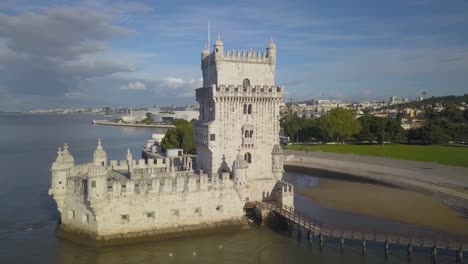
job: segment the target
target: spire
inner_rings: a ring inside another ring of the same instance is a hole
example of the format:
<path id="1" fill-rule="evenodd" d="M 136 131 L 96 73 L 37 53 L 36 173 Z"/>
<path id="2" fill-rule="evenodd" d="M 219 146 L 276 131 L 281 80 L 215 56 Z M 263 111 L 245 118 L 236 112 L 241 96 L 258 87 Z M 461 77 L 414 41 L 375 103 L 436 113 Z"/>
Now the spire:
<path id="1" fill-rule="evenodd" d="M 103 149 L 102 144 L 100 138 L 98 138 L 98 144 L 96 149 L 102 150 Z"/>
<path id="2" fill-rule="evenodd" d="M 68 154 L 69 153 L 68 148 L 69 148 L 67 143 L 65 141 L 64 145 L 63 149 L 64 147 L 64 149 L 63 153 L 67 153 Z"/>
<path id="3" fill-rule="evenodd" d="M 56 161 L 62 161 L 62 153 L 63 153 L 61 149 L 61 147 L 59 147 L 58 150 L 57 154 L 58 154 Z"/>
<path id="4" fill-rule="evenodd" d="M 132 160 L 132 154 L 129 148 L 127 150 L 127 160 Z"/>
<path id="5" fill-rule="evenodd" d="M 215 46 L 220 46 L 224 45 L 220 35 L 219 33 L 215 42 Z"/>

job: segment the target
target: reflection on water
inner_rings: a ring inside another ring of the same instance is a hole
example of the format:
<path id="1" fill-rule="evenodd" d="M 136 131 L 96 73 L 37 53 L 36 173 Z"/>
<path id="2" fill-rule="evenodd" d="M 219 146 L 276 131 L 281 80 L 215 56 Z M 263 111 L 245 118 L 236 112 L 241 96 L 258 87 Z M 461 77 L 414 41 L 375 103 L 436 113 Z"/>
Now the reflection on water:
<path id="1" fill-rule="evenodd" d="M 90 162 L 97 138 L 101 138 L 110 159 L 124 159 L 127 147 L 131 149 L 135 157 L 139 155 L 141 146 L 153 133 L 162 132 L 156 129 L 103 126 L 90 124 L 91 120 L 100 117 L 80 115 L 10 115 L 0 114 L 0 188 L 0 263 L 270 263 L 407 263 L 404 247 L 391 246 L 389 260 L 384 260 L 382 245 L 368 243 L 366 256 L 361 256 L 360 242 L 347 241 L 344 255 L 340 254 L 338 241 L 327 239 L 323 251 L 319 250 L 317 240 L 310 243 L 304 238 L 299 240 L 286 234 L 277 233 L 266 227 L 254 226 L 249 230 L 122 246 L 100 247 L 91 247 L 60 240 L 54 234 L 58 216 L 55 203 L 47 194 L 50 182 L 49 168 L 56 156 L 57 147 L 67 141 L 77 163 Z M 345 223 L 353 225 L 378 225 L 387 229 L 404 230 L 419 230 L 420 227 L 405 225 L 377 218 L 366 217 L 322 208 L 305 197 L 297 195 L 295 199 L 295 207 L 324 221 L 340 224 Z M 298 186 L 315 186 L 320 179 L 298 174 L 286 173 L 287 180 Z M 415 248 L 411 263 L 427 263 L 431 260 L 428 251 L 423 252 Z M 443 250 L 439 255 L 439 263 L 454 263 L 454 256 L 444 255 Z"/>

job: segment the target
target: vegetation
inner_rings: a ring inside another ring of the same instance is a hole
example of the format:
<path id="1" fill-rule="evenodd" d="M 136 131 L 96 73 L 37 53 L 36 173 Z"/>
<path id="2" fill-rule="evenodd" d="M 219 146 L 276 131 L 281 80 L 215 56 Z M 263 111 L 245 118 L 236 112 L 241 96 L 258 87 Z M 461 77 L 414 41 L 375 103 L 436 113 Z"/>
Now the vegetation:
<path id="1" fill-rule="evenodd" d="M 187 121 L 183 119 L 174 119 L 174 123 L 175 127 L 168 130 L 167 131 L 161 143 L 161 144 L 164 149 L 177 148 L 183 149 L 185 153 L 196 154 L 196 147 L 194 143 L 193 136 L 193 123 Z"/>
<path id="2" fill-rule="evenodd" d="M 295 114 L 288 110 L 288 112 L 282 117 L 281 122 L 282 128 L 285 135 L 291 138 L 296 138 L 296 142 L 302 141 L 317 140 L 327 141 L 332 140 L 344 143 L 344 141 L 349 139 L 360 132 L 361 128 L 361 125 L 359 121 L 355 119 L 355 115 L 353 111 L 342 108 L 334 108 L 325 115 L 317 119 L 312 119 L 300 118 Z"/>
<path id="3" fill-rule="evenodd" d="M 382 145 L 367 145 L 343 144 L 335 145 L 291 145 L 287 147 L 290 149 L 308 151 L 319 151 L 341 153 L 349 153 L 361 155 L 376 156 L 422 161 L 435 162 L 451 165 L 468 167 L 468 147 L 445 146 L 437 145 L 428 146 L 416 145 L 390 144 L 386 145 L 382 148 Z"/>

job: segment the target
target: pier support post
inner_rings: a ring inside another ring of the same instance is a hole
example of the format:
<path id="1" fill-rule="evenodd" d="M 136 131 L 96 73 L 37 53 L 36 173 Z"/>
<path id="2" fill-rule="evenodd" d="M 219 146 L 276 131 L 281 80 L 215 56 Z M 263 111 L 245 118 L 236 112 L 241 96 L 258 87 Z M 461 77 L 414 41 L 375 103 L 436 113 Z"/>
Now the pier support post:
<path id="1" fill-rule="evenodd" d="M 411 257 L 412 253 L 412 244 L 411 240 L 408 244 L 407 249 L 407 256 L 410 257 Z"/>
<path id="2" fill-rule="evenodd" d="M 462 248 L 461 248 L 457 250 L 456 255 L 456 262 L 457 264 L 461 264 L 462 262 L 463 256 L 463 252 Z"/>
<path id="3" fill-rule="evenodd" d="M 362 254 L 364 257 L 366 250 L 366 241 L 367 240 L 363 239 L 362 246 Z"/>
<path id="4" fill-rule="evenodd" d="M 322 234 L 319 234 L 319 245 L 320 249 L 324 249 L 323 248 L 324 239 Z"/>
<path id="5" fill-rule="evenodd" d="M 301 239 L 301 228 L 299 225 L 297 228 L 297 237 L 300 241 Z"/>
<path id="6" fill-rule="evenodd" d="M 437 255 L 437 248 L 435 244 L 432 248 L 431 253 L 431 255 L 434 259 Z"/>
<path id="7" fill-rule="evenodd" d="M 307 240 L 310 241 L 311 241 L 311 234 L 309 229 L 307 232 Z"/>
<path id="8" fill-rule="evenodd" d="M 344 251 L 344 238 L 345 237 L 341 236 L 341 253 L 345 252 Z"/>
<path id="9" fill-rule="evenodd" d="M 385 240 L 384 247 L 385 258 L 386 257 L 388 257 L 388 246 L 389 248 L 388 240 Z"/>

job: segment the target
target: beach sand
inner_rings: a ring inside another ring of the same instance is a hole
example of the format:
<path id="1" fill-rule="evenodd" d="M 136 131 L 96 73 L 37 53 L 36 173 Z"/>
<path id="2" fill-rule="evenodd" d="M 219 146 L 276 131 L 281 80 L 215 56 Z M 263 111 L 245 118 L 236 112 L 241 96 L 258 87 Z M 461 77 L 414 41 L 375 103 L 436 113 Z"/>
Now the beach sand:
<path id="1" fill-rule="evenodd" d="M 322 206 L 330 208 L 386 218 L 406 223 L 424 226 L 434 229 L 468 237 L 468 219 L 465 219 L 447 206 L 429 197 L 418 193 L 374 184 L 353 182 L 340 180 L 320 179 L 319 186 L 310 188 L 295 188 L 296 192 L 311 198 Z"/>

